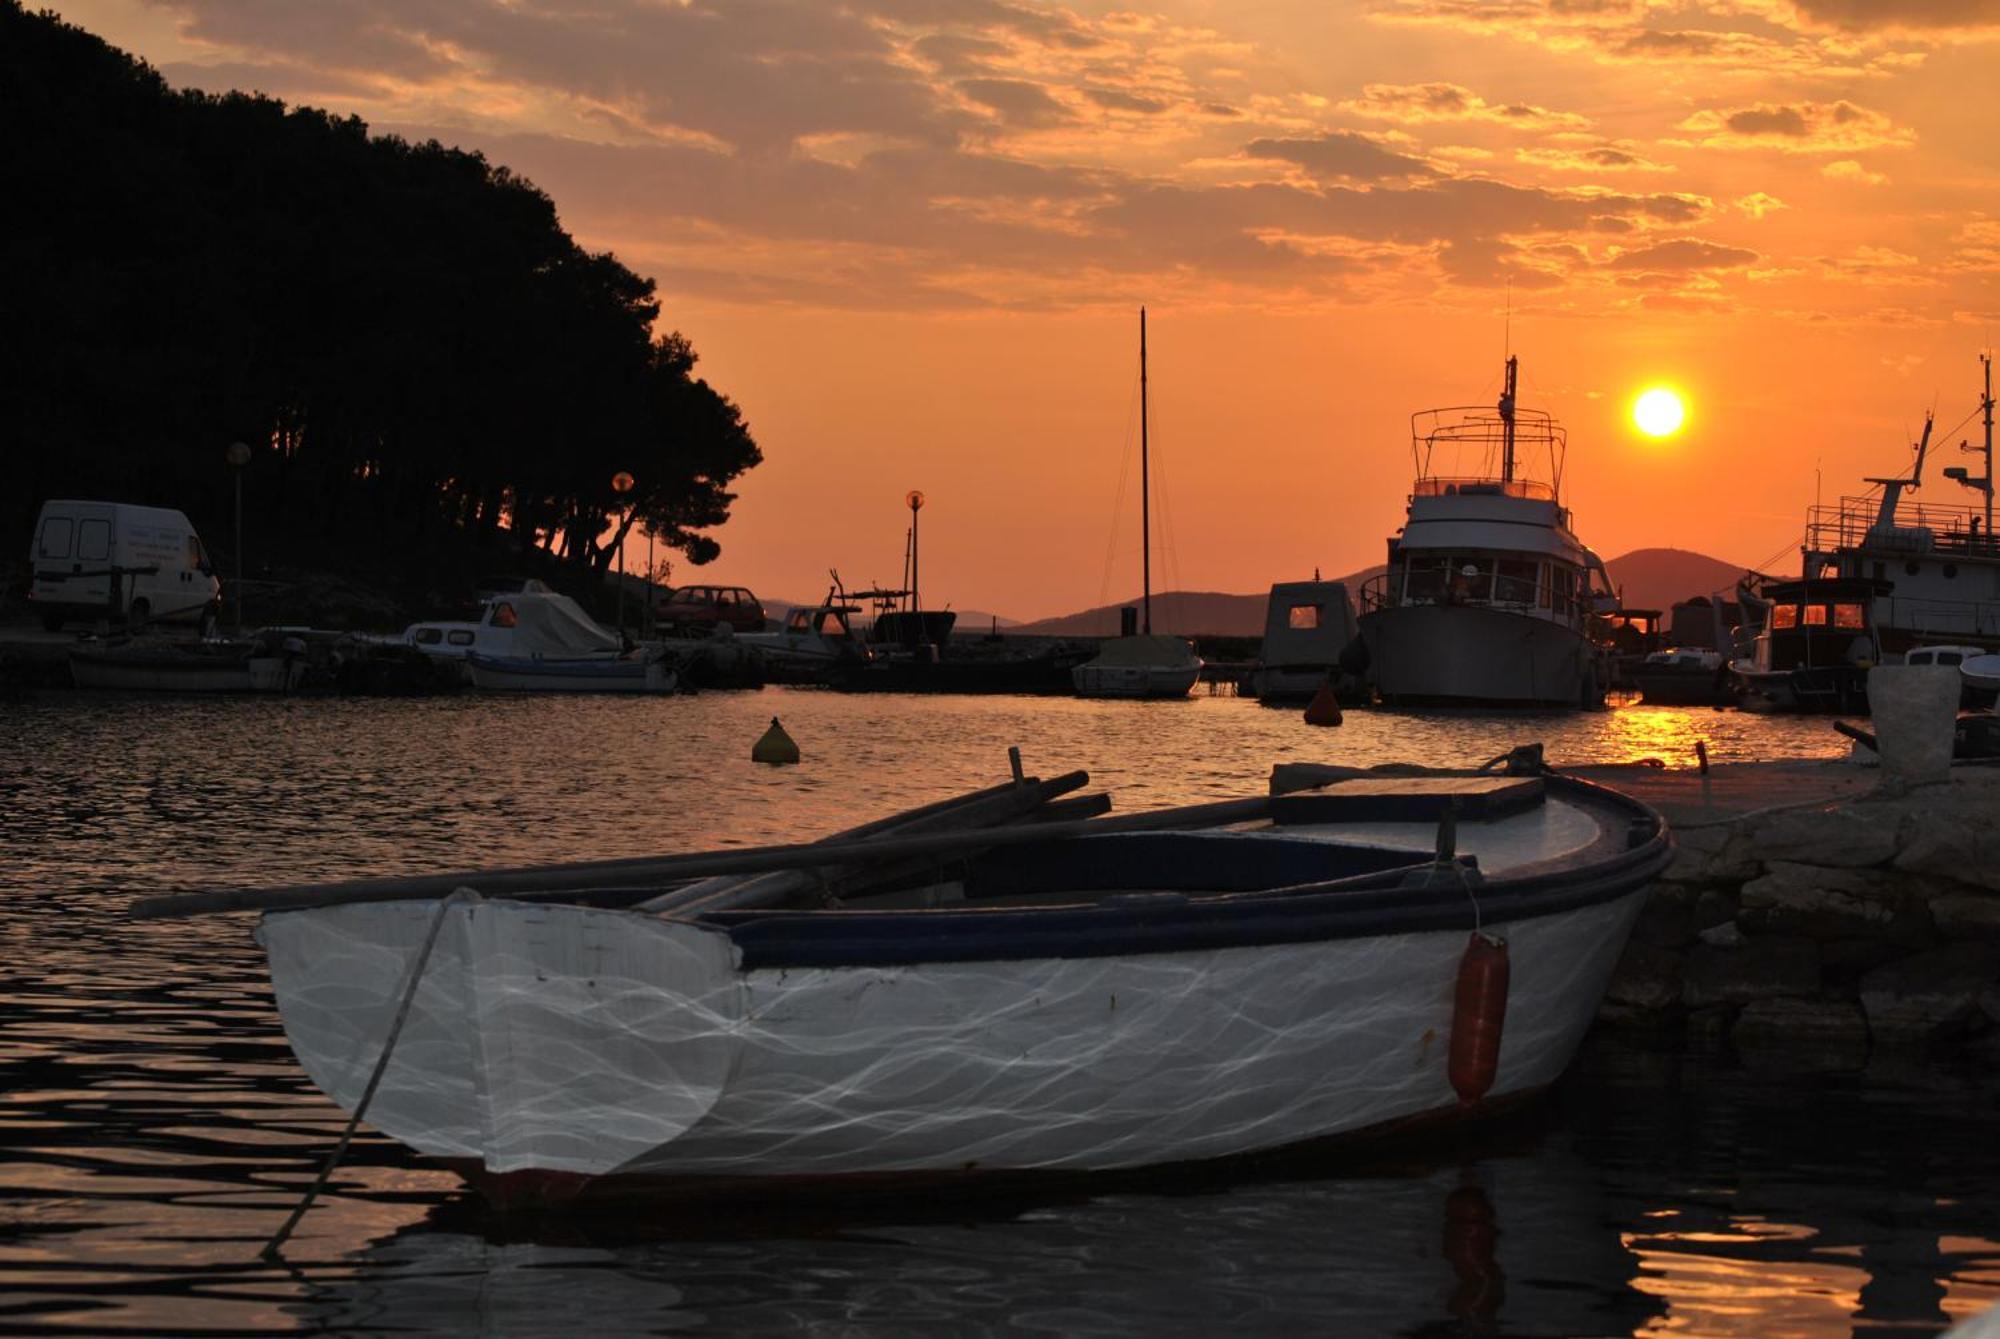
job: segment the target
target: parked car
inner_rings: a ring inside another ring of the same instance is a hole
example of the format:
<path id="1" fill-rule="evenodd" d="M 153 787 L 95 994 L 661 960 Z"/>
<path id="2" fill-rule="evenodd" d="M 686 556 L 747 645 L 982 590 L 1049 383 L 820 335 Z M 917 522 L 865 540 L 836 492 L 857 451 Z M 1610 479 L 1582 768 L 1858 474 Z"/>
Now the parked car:
<path id="1" fill-rule="evenodd" d="M 725 625 L 739 632 L 758 632 L 764 629 L 767 614 L 758 598 L 748 588 L 710 585 L 692 585 L 669 590 L 656 605 L 656 620 L 663 631 L 691 634 L 705 634 Z"/>
<path id="2" fill-rule="evenodd" d="M 105 501 L 51 500 L 43 505 L 31 547 L 32 582 L 30 598 L 44 626 L 53 632 L 72 619 L 122 618 L 130 627 L 157 621 L 189 622 L 209 629 L 215 622 L 222 588 L 193 526 L 181 511 Z"/>

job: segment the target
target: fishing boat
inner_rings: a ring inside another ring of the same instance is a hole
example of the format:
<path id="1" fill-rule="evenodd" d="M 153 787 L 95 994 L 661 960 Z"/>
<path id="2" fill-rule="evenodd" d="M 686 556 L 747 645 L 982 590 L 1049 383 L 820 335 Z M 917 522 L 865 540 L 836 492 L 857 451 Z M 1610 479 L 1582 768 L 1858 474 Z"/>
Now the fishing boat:
<path id="1" fill-rule="evenodd" d="M 1578 539 L 1559 493 L 1568 440 L 1562 428 L 1545 412 L 1517 408 L 1518 359 L 1509 356 L 1497 411 L 1481 406 L 1429 410 L 1412 416 L 1412 450 L 1416 471 L 1403 530 L 1389 540 L 1386 571 L 1364 584 L 1359 625 L 1377 692 L 1386 705 L 1569 708 L 1600 706 L 1611 679 L 1606 651 L 1593 635 L 1593 620 L 1619 608 L 1601 559 Z M 1546 462 L 1546 479 L 1529 478 L 1530 456 Z"/>
<path id="2" fill-rule="evenodd" d="M 1184 638 L 1153 634 L 1150 612 L 1150 489 L 1146 357 L 1146 313 L 1140 309 L 1141 499 L 1142 527 L 1142 612 L 1137 631 L 1128 626 L 1121 637 L 1105 640 L 1098 655 L 1072 669 L 1073 686 L 1078 696 L 1093 698 L 1185 698 L 1200 676 L 1204 664 Z"/>
<path id="3" fill-rule="evenodd" d="M 668 1210 L 727 1195 L 1105 1172 L 1214 1160 L 1499 1110 L 1548 1086 L 1570 1062 L 1670 844 L 1659 814 L 1618 793 L 1558 776 L 1384 776 L 1292 764 L 1275 769 L 1270 794 L 1175 810 L 1061 822 L 1050 796 L 1072 779 L 1014 781 L 821 843 L 559 867 L 145 900 L 139 916 L 265 908 L 259 929 L 289 1043 L 315 1084 L 358 1118 L 465 1176 L 499 1205 L 523 1209 L 635 1193 Z M 939 830 L 968 810 L 985 810 L 988 827 Z"/>
<path id="4" fill-rule="evenodd" d="M 1764 578 L 1743 591 L 1746 606 L 1762 615 L 1755 653 L 1736 667 L 1750 698 L 1773 710 L 1867 711 L 1866 676 L 1871 665 L 1895 663 L 1917 648 L 1947 643 L 1977 652 L 2000 650 L 2000 542 L 1994 535 L 1992 359 L 1982 355 L 1983 388 L 1974 414 L 1984 420 L 1983 446 L 1961 443 L 1961 450 L 1983 454 L 1984 474 L 1974 475 L 1963 465 L 1944 468 L 1943 477 L 1980 495 L 1977 505 L 1932 504 L 1915 500 L 1933 444 L 1934 418 L 1927 414 L 1908 475 L 1867 479 L 1879 492 L 1810 508 L 1798 578 Z"/>

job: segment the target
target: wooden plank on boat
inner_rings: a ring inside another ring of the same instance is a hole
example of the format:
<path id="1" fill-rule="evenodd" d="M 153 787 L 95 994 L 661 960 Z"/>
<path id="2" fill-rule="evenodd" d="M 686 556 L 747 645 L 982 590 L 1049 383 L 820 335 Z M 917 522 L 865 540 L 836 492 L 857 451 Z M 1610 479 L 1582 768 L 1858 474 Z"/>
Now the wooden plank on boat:
<path id="1" fill-rule="evenodd" d="M 1284 762 L 1273 765 L 1268 792 L 1275 796 L 1303 790 L 1317 789 L 1339 781 L 1388 777 L 1474 776 L 1493 775 L 1473 768 L 1436 768 L 1415 764 L 1385 764 L 1367 768 L 1311 762 Z"/>
<path id="2" fill-rule="evenodd" d="M 1540 777 L 1471 776 L 1360 777 L 1337 782 L 1310 793 L 1296 793 L 1272 799 L 1272 821 L 1281 825 L 1341 822 L 1395 822 L 1436 823 L 1454 806 L 1461 821 L 1478 822 L 1503 818 L 1543 804 L 1545 785 Z"/>

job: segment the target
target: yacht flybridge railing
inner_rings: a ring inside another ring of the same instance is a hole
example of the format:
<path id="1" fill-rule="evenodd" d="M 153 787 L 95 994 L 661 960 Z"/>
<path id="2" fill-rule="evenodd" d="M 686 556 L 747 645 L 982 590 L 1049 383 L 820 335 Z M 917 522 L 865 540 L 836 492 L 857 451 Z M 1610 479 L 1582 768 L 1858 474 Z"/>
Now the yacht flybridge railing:
<path id="1" fill-rule="evenodd" d="M 1552 485 L 1541 481 L 1521 479 L 1505 480 L 1487 477 L 1419 477 L 1412 486 L 1412 497 L 1493 495 L 1554 501 L 1555 493 Z"/>
<path id="2" fill-rule="evenodd" d="M 1805 548 L 1814 553 L 1830 554 L 1840 549 L 1864 549 L 1887 553 L 1966 555 L 2000 558 L 2000 543 L 1984 528 L 1983 507 L 1928 504 L 1910 500 L 1900 502 L 1886 521 L 1880 515 L 1880 498 L 1847 496 L 1835 504 L 1817 505 L 1809 509 Z"/>
<path id="3" fill-rule="evenodd" d="M 1443 491 L 1464 491 L 1464 483 L 1483 482 L 1508 485 L 1508 496 L 1555 498 L 1559 490 L 1567 441 L 1565 430 L 1545 411 L 1515 408 L 1505 413 L 1491 406 L 1459 406 L 1433 409 L 1412 414 L 1412 446 L 1418 495 L 1431 496 Z M 1547 482 L 1524 479 L 1524 467 L 1538 457 L 1546 461 Z M 1463 472 L 1472 459 L 1478 460 L 1476 476 Z M 1540 492 L 1514 492 L 1515 486 L 1538 487 Z M 1440 448 L 1444 448 L 1450 465 L 1437 461 Z M 1459 484 L 1456 490 L 1435 489 L 1433 485 Z"/>

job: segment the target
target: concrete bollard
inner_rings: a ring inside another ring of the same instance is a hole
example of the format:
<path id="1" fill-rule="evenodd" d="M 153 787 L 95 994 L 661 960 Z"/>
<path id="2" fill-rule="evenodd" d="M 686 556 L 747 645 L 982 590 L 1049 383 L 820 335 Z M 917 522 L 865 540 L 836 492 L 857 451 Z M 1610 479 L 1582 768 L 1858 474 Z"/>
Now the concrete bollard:
<path id="1" fill-rule="evenodd" d="M 1961 680 L 1956 666 L 1920 665 L 1889 665 L 1871 667 L 1866 685 L 1885 785 L 1908 785 L 1945 780 L 1949 774 Z"/>

